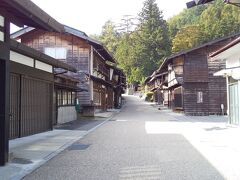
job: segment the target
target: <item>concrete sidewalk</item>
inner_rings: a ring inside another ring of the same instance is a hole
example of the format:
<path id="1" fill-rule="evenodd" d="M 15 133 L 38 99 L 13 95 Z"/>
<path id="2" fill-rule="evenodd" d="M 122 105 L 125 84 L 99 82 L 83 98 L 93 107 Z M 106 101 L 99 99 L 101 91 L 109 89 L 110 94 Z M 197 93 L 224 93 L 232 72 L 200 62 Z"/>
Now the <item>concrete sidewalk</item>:
<path id="1" fill-rule="evenodd" d="M 3 180 L 17 180 L 22 178 L 36 169 L 61 152 L 66 149 L 75 142 L 105 123 L 112 118 L 112 117 L 121 110 L 112 111 L 101 113 L 97 113 L 96 117 L 79 120 L 58 126 L 54 130 L 26 137 L 13 140 L 9 141 L 10 153 L 10 162 L 5 166 L 0 168 L 0 179 Z"/>
<path id="2" fill-rule="evenodd" d="M 240 127 L 228 124 L 228 116 L 186 116 L 181 113 L 175 113 L 168 109 L 164 110 L 159 110 L 159 112 L 163 118 L 167 120 L 166 122 L 147 122 L 146 126 L 147 130 L 150 134 L 180 134 L 184 136 L 196 149 L 200 153 L 221 173 L 224 179 L 235 180 L 240 180 L 240 143 L 239 139 L 240 135 Z M 156 105 L 153 107 L 157 109 Z"/>

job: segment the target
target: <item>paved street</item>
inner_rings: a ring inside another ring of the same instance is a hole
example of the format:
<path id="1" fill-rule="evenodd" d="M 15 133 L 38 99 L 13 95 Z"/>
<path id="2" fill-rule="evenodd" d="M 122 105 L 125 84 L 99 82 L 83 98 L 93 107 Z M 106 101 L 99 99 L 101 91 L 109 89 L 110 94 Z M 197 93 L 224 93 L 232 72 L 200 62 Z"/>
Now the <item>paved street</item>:
<path id="1" fill-rule="evenodd" d="M 207 179 L 211 180 L 216 179 L 239 179 L 239 157 L 236 157 L 240 151 L 239 146 L 231 141 L 227 137 L 238 134 L 239 128 L 226 127 L 226 118 L 222 117 L 187 117 L 181 114 L 173 113 L 168 110 L 159 110 L 154 105 L 144 102 L 137 97 L 131 96 L 126 97 L 127 102 L 122 111 L 106 123 L 75 143 L 67 149 L 35 171 L 31 174 L 25 177 L 26 180 L 35 179 L 54 179 L 58 180 L 73 179 L 94 180 L 98 179 L 107 180 L 111 180 L 118 179 L 122 180 L 133 179 L 166 179 L 174 180 L 179 179 L 200 180 Z M 235 163 L 232 166 L 228 163 Z"/>

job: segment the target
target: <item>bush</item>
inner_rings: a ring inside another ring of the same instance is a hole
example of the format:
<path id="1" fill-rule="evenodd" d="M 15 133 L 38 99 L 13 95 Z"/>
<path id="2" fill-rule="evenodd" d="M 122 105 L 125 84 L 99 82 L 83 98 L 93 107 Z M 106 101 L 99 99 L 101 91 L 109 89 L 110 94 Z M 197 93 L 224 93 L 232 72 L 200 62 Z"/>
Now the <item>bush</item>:
<path id="1" fill-rule="evenodd" d="M 152 102 L 153 102 L 153 92 L 147 92 L 146 94 L 145 101 Z"/>

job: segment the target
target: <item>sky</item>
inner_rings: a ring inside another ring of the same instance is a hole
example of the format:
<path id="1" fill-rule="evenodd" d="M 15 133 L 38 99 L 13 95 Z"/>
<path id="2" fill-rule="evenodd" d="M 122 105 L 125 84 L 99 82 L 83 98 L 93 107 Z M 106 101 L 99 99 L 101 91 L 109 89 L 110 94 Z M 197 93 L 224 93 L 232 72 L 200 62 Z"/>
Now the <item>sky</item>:
<path id="1" fill-rule="evenodd" d="M 61 23 L 83 31 L 88 35 L 99 34 L 101 33 L 102 27 L 106 21 L 110 20 L 116 23 L 120 23 L 121 20 L 124 15 L 131 15 L 135 16 L 142 10 L 144 0 L 69 0 L 65 1 L 61 0 L 31 0 L 46 12 L 54 18 Z M 158 5 L 159 9 L 163 11 L 164 18 L 167 19 L 172 16 L 177 14 L 186 7 L 186 3 L 190 0 L 156 0 Z"/>

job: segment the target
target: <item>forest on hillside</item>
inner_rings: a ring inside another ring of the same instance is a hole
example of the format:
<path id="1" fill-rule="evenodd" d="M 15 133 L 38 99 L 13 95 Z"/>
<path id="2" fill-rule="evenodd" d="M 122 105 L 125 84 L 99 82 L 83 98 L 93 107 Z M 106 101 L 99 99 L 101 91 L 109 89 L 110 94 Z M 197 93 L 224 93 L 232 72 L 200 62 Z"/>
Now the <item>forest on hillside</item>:
<path id="1" fill-rule="evenodd" d="M 102 28 L 102 33 L 98 36 L 94 37 L 98 39 L 106 46 L 116 59 L 118 67 L 122 68 L 127 76 L 129 83 L 136 82 L 143 83 L 146 77 L 152 74 L 156 70 L 157 70 L 165 58 L 170 55 L 189 48 L 195 47 L 203 43 L 235 33 L 240 32 L 240 8 L 235 6 L 226 4 L 221 0 L 217 0 L 210 4 L 200 6 L 190 9 L 185 9 L 177 15 L 167 20 L 164 19 L 164 15 L 158 6 L 155 0 L 146 0 L 143 4 L 143 8 L 139 13 L 137 18 L 138 22 L 137 24 L 132 23 L 131 19 L 125 19 L 125 23 L 122 23 L 120 31 L 116 26 L 114 22 L 107 21 Z M 130 26 L 134 26 L 134 30 L 129 30 L 133 28 Z"/>

